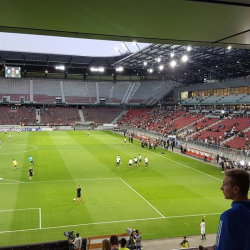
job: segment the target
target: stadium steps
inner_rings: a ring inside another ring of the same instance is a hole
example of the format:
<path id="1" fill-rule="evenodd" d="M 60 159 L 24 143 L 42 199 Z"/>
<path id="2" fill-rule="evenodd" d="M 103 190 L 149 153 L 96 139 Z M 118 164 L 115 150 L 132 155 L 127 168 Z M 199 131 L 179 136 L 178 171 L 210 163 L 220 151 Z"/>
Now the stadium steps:
<path id="1" fill-rule="evenodd" d="M 78 109 L 79 116 L 81 120 L 81 122 L 85 122 L 85 120 L 82 109 Z"/>
<path id="2" fill-rule="evenodd" d="M 177 131 L 179 133 L 180 132 L 181 133 L 185 130 L 190 128 L 193 127 L 194 123 L 198 122 L 204 119 L 204 116 L 199 119 L 195 121 L 194 121 L 191 123 L 182 128 Z"/>
<path id="3" fill-rule="evenodd" d="M 210 124 L 209 126 L 205 127 L 197 132 L 196 132 L 192 134 L 187 136 L 188 140 L 189 139 L 196 135 L 197 133 L 202 132 L 207 129 L 213 126 L 214 126 L 222 121 L 220 118 L 219 120 L 214 123 Z M 224 118 L 227 119 L 229 118 Z"/>
<path id="4" fill-rule="evenodd" d="M 221 142 L 224 144 L 232 140 L 237 137 L 238 133 L 237 134 Z M 250 131 L 250 127 L 247 128 L 239 132 L 245 132 L 243 133 Z"/>
<path id="5" fill-rule="evenodd" d="M 123 115 L 125 115 L 128 111 L 129 110 L 126 110 L 122 111 L 116 118 L 115 117 L 111 123 L 113 124 L 117 123 L 117 121 L 121 119 Z"/>
<path id="6" fill-rule="evenodd" d="M 40 124 L 41 122 L 40 109 L 36 109 L 36 122 Z"/>

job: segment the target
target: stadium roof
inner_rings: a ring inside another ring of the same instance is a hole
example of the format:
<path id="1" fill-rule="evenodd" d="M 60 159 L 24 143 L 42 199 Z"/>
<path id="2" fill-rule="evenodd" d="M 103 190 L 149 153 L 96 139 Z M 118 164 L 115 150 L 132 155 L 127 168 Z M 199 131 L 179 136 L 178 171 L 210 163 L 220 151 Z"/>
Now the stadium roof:
<path id="1" fill-rule="evenodd" d="M 156 44 L 152 44 L 134 53 L 126 53 L 119 56 L 111 57 L 91 57 L 70 55 L 48 54 L 20 52 L 6 51 L 0 51 L 0 63 L 3 66 L 20 66 L 22 71 L 33 72 L 45 72 L 47 69 L 50 73 L 58 71 L 54 67 L 61 65 L 65 66 L 65 74 L 85 74 L 89 72 L 92 67 L 104 67 L 106 72 L 100 73 L 98 71 L 97 75 L 109 75 L 113 74 L 128 75 L 133 75 L 138 74 L 143 79 L 149 75 L 157 76 L 158 79 L 173 80 L 188 84 L 199 83 L 214 80 L 234 79 L 244 77 L 250 75 L 250 51 L 241 49 L 214 47 L 197 47 L 199 46 L 190 47 L 188 52 L 188 46 L 178 45 Z M 118 72 L 115 70 L 120 67 L 124 67 L 124 72 Z M 186 62 L 182 61 L 184 55 L 188 56 Z M 175 61 L 176 65 L 175 67 L 170 66 L 172 61 Z"/>
<path id="2" fill-rule="evenodd" d="M 250 75 L 250 50 L 237 49 L 230 47 L 225 48 L 219 47 L 205 47 L 176 45 L 160 44 L 152 44 L 145 48 L 118 61 L 113 64 L 114 67 L 122 67 L 144 72 L 152 70 L 157 73 L 162 77 L 186 83 L 194 83 L 203 82 L 209 80 L 218 80 L 245 77 Z M 183 62 L 183 56 L 187 56 L 187 61 Z M 170 65 L 173 60 L 176 64 L 174 67 Z"/>
<path id="3" fill-rule="evenodd" d="M 0 32 L 6 32 L 71 37 L 126 41 L 131 41 L 135 39 L 139 42 L 170 44 L 189 44 L 193 46 L 218 46 L 227 47 L 230 43 L 233 47 L 250 49 L 250 20 L 249 9 L 250 5 L 249 0 L 159 0 L 155 2 L 148 0 L 123 1 L 119 0 L 95 1 L 77 1 L 59 0 L 55 1 L 47 0 L 40 1 L 28 0 L 23 1 L 17 0 L 10 1 L 2 1 L 1 5 L 2 13 L 1 11 Z"/>

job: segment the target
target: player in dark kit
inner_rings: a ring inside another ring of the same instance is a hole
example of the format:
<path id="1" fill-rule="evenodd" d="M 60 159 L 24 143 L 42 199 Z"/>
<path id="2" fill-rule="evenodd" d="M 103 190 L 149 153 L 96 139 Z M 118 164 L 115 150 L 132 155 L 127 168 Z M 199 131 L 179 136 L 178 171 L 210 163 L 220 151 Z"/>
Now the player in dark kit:
<path id="1" fill-rule="evenodd" d="M 34 174 L 34 172 L 32 168 L 31 166 L 27 175 L 31 176 L 29 178 L 30 182 L 31 181 Z"/>
<path id="2" fill-rule="evenodd" d="M 77 192 L 77 199 L 76 204 L 82 203 L 81 202 L 81 189 L 80 185 L 78 185 Z"/>

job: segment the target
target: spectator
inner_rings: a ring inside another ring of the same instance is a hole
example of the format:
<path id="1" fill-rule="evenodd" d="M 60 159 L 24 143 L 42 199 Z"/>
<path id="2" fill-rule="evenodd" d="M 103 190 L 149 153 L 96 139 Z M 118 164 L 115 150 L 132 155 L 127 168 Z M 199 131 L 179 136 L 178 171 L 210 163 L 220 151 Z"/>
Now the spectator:
<path id="1" fill-rule="evenodd" d="M 82 244 L 82 239 L 79 235 L 79 233 L 76 233 L 76 237 L 73 243 L 74 245 L 74 249 L 77 250 L 81 250 Z"/>
<path id="2" fill-rule="evenodd" d="M 112 235 L 110 238 L 111 250 L 118 250 L 119 248 L 119 244 L 118 237 L 116 235 Z"/>
<path id="3" fill-rule="evenodd" d="M 141 235 L 140 235 L 138 230 L 136 230 L 135 238 L 135 242 L 136 250 L 141 250 Z"/>
<path id="4" fill-rule="evenodd" d="M 120 249 L 126 250 L 130 250 L 127 248 L 126 249 L 126 244 L 127 242 L 125 238 L 121 238 L 120 243 Z"/>
<path id="5" fill-rule="evenodd" d="M 180 244 L 180 246 L 184 249 L 189 247 L 189 243 L 187 239 L 186 240 L 186 235 L 185 237 L 184 235 L 183 240 Z"/>
<path id="6" fill-rule="evenodd" d="M 109 240 L 105 239 L 102 241 L 102 250 L 111 250 L 111 245 Z"/>
<path id="7" fill-rule="evenodd" d="M 222 213 L 220 219 L 216 240 L 216 250 L 250 250 L 250 243 L 249 239 L 250 231 L 250 201 L 248 200 L 249 180 L 249 175 L 246 171 L 239 169 L 233 169 L 227 171 L 225 175 L 221 189 L 224 193 L 225 199 L 232 199 L 232 208 Z"/>

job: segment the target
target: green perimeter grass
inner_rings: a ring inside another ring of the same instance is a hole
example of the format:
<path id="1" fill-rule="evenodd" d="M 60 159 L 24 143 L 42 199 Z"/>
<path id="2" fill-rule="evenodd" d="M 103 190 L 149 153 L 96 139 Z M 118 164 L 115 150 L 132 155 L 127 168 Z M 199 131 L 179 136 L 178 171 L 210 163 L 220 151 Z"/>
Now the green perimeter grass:
<path id="1" fill-rule="evenodd" d="M 22 244 L 66 239 L 63 235 L 64 231 L 73 230 L 80 233 L 82 237 L 105 234 L 124 233 L 127 227 L 135 228 L 142 231 L 143 239 L 151 239 L 200 234 L 200 221 L 206 213 L 206 233 L 216 233 L 220 213 L 230 207 L 230 201 L 225 200 L 220 190 L 223 177 L 219 169 L 199 161 L 166 151 L 162 155 L 162 149 L 150 150 L 141 148 L 138 141 L 124 145 L 122 136 L 106 131 L 92 131 L 89 137 L 85 131 L 57 131 L 55 132 L 23 132 L 19 134 L 12 132 L 12 141 L 7 141 L 7 135 L 1 134 L 2 148 L 0 148 L 0 177 L 4 178 L 0 183 L 0 246 Z M 149 168 L 145 169 L 144 164 L 129 169 L 128 164 L 129 157 L 133 158 L 139 154 L 149 157 Z M 29 182 L 27 174 L 30 164 L 28 159 L 29 155 L 33 156 L 35 164 L 33 181 Z M 77 185 L 81 185 L 83 202 L 77 206 L 74 201 Z M 120 155 L 122 164 L 119 169 L 115 167 L 116 155 Z M 11 164 L 14 157 L 19 165 L 19 170 L 15 172 Z"/>

